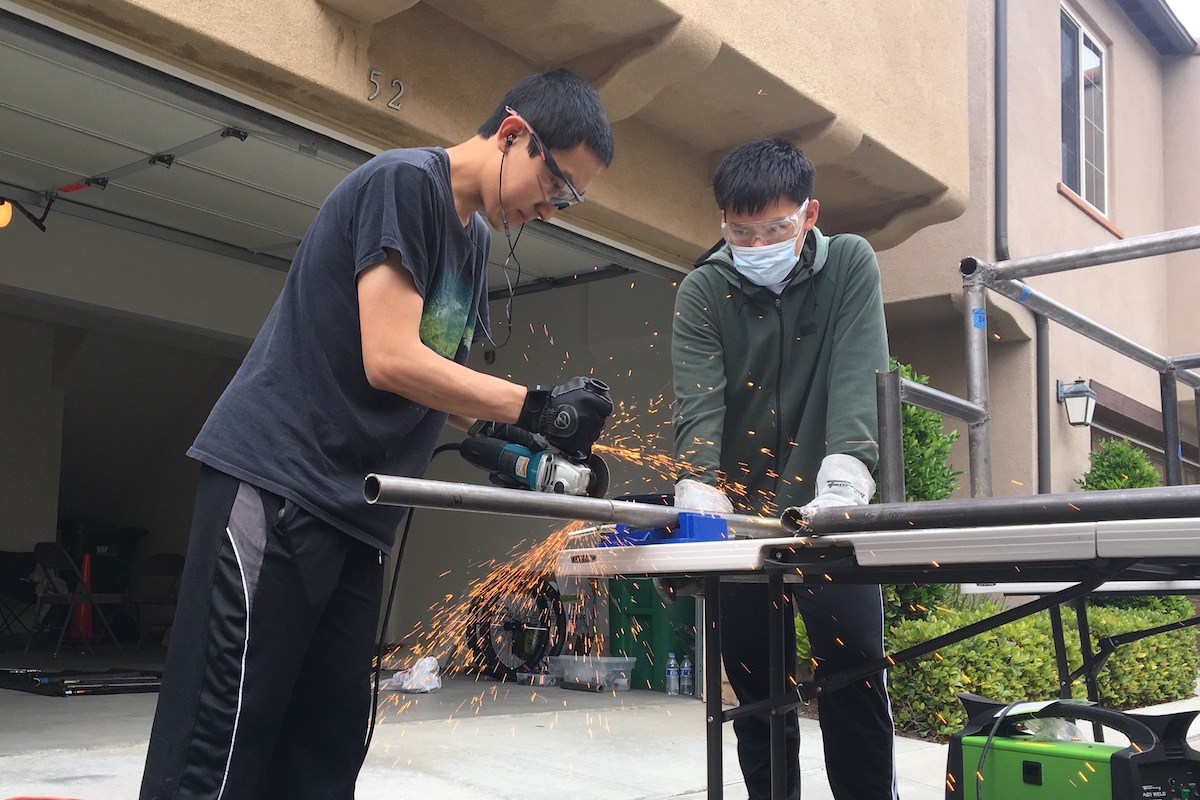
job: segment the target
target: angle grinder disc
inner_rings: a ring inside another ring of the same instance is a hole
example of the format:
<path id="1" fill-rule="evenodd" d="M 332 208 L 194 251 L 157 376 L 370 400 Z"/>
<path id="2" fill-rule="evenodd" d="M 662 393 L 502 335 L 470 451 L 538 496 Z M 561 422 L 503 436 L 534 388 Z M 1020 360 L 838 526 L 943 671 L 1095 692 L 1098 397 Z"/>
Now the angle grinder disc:
<path id="1" fill-rule="evenodd" d="M 609 469 L 606 463 L 598 454 L 593 453 L 588 457 L 587 464 L 591 471 L 591 477 L 587 493 L 589 497 L 604 498 L 609 487 L 610 477 Z"/>

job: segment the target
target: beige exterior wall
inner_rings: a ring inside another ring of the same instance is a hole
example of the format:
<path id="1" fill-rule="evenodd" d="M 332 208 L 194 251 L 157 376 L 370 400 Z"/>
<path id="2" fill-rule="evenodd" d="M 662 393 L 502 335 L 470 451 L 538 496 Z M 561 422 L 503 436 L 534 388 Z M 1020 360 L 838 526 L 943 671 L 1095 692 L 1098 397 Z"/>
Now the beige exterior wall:
<path id="1" fill-rule="evenodd" d="M 1162 57 L 1112 0 L 1034 0 L 1008 4 L 1009 155 L 1009 250 L 1014 258 L 1116 241 L 1118 237 L 1057 191 L 1061 172 L 1059 56 L 1059 13 L 1066 6 L 1107 48 L 1108 219 L 1128 238 L 1200 223 L 1196 152 L 1200 144 L 1200 58 Z M 893 351 L 933 377 L 931 384 L 964 396 L 962 345 L 916 329 L 926 325 L 962 339 L 960 257 L 996 260 L 994 225 L 993 4 L 972 4 L 969 43 L 971 204 L 961 218 L 926 229 L 881 256 Z M 1200 350 L 1192 306 L 1200 292 L 1200 253 L 1193 252 L 1032 278 L 1027 283 L 1078 312 L 1165 356 Z M 1026 494 L 1036 491 L 1035 374 L 1032 314 L 994 293 L 989 299 L 989 332 L 1000 337 L 990 345 L 994 494 Z M 1160 408 L 1158 374 L 1051 322 L 1051 380 L 1094 379 L 1154 409 Z M 1051 408 L 1053 491 L 1076 490 L 1073 480 L 1088 468 L 1089 431 L 1069 427 L 1058 404 Z M 1186 401 L 1181 407 L 1186 435 L 1194 442 L 1195 406 Z M 955 462 L 966 470 L 966 447 L 956 449 Z M 1190 401 L 1192 390 L 1180 385 L 1180 399 Z"/>
<path id="2" fill-rule="evenodd" d="M 779 0 L 765 21 L 762 9 L 736 10 L 713 0 L 624 0 L 608 3 L 568 0 L 550 5 L 533 0 L 497 4 L 483 0 L 279 0 L 250 4 L 224 0 L 30 0 L 28 7 L 344 134 L 383 147 L 460 141 L 469 137 L 506 89 L 530 71 L 568 65 L 595 82 L 616 124 L 618 159 L 571 217 L 571 222 L 683 265 L 712 241 L 715 215 L 708 186 L 713 164 L 730 146 L 760 135 L 783 135 L 811 151 L 820 169 L 824 227 L 865 233 L 879 248 L 895 244 L 922 227 L 958 216 L 967 202 L 965 6 L 933 0 L 899 4 L 878 0 Z M 392 78 L 405 84 L 399 111 L 386 107 Z M 368 102 L 370 71 L 378 70 L 384 92 Z"/>

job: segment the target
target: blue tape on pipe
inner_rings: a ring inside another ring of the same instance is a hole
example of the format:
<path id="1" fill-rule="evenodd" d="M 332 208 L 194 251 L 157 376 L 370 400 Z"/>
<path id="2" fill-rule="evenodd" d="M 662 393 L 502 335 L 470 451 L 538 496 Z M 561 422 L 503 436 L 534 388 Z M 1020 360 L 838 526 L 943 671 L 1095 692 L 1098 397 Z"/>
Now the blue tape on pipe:
<path id="1" fill-rule="evenodd" d="M 986 309 L 982 308 L 974 308 L 972 311 L 973 324 L 976 329 L 986 329 L 987 325 L 986 314 Z"/>
<path id="2" fill-rule="evenodd" d="M 1029 286 L 1022 286 L 1021 292 L 1019 294 L 1016 298 L 1017 302 L 1024 303 L 1028 298 L 1031 295 L 1032 291 Z"/>

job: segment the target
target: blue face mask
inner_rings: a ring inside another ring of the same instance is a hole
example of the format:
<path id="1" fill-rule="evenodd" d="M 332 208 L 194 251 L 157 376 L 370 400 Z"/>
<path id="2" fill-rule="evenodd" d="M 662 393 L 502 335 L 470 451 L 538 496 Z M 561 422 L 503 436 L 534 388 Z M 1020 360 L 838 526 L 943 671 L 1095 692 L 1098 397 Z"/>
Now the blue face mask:
<path id="1" fill-rule="evenodd" d="M 754 247 L 730 245 L 734 267 L 743 276 L 756 285 L 766 287 L 778 284 L 787 278 L 800 259 L 796 254 L 796 247 L 799 235 L 790 239 L 773 244 Z"/>

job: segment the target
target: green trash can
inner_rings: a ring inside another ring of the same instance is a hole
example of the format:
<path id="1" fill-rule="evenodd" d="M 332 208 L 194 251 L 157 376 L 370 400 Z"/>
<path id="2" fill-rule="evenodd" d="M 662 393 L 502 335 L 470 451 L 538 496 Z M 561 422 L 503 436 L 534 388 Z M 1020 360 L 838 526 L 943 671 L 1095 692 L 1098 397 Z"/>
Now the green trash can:
<path id="1" fill-rule="evenodd" d="M 695 599 L 687 595 L 669 606 L 657 593 L 650 578 L 635 579 L 609 579 L 610 651 L 615 656 L 636 657 L 630 688 L 665 692 L 665 667 L 668 653 L 673 651 L 680 662 L 686 650 L 684 641 L 691 645 L 695 640 Z M 676 625 L 682 627 L 676 634 Z"/>

